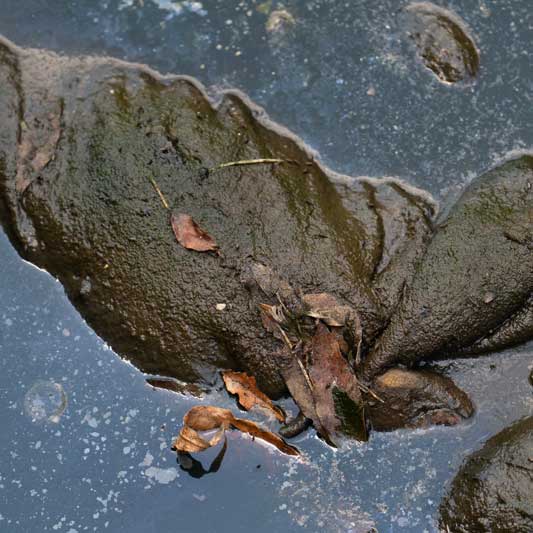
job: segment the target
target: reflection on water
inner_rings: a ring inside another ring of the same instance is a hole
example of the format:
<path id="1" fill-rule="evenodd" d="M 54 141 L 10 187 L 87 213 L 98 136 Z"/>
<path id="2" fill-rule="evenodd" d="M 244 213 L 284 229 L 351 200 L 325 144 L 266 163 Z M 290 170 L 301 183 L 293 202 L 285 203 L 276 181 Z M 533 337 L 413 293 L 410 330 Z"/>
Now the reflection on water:
<path id="1" fill-rule="evenodd" d="M 223 463 L 216 462 L 220 449 L 207 451 L 201 465 L 178 463 L 170 447 L 184 413 L 199 400 L 151 389 L 137 370 L 121 361 L 92 333 L 66 299 L 61 286 L 44 273 L 20 260 L 2 233 L 0 237 L 0 403 L 0 446 L 5 455 L 0 467 L 0 531 L 30 532 L 55 531 L 193 532 L 366 531 L 374 524 L 380 532 L 434 531 L 437 506 L 444 491 L 465 456 L 506 425 L 532 411 L 533 400 L 528 379 L 533 347 L 524 347 L 480 359 L 444 365 L 458 384 L 471 394 L 479 409 L 475 419 L 459 427 L 372 435 L 370 442 L 332 451 L 310 432 L 293 440 L 306 456 L 301 462 L 282 456 L 267 446 L 236 433 L 230 433 Z M 48 47 L 66 53 L 104 53 L 147 63 L 164 71 L 195 75 L 208 85 L 243 88 L 274 117 L 306 139 L 332 167 L 356 175 L 398 175 L 441 196 L 454 196 L 467 181 L 511 149 L 530 148 L 533 144 L 530 67 L 533 43 L 529 37 L 529 2 L 513 0 L 496 2 L 456 1 L 452 6 L 472 28 L 481 51 L 481 70 L 477 83 L 467 88 L 452 88 L 439 83 L 404 50 L 395 17 L 398 1 L 344 3 L 333 0 L 290 0 L 282 4 L 296 22 L 282 39 L 273 39 L 264 26 L 277 2 L 241 1 L 167 2 L 163 0 L 58 0 L 54 2 L 4 0 L 0 31 L 20 45 Z M 236 410 L 232 400 L 216 390 L 207 401 Z M 203 476 L 214 462 L 217 473 Z"/>

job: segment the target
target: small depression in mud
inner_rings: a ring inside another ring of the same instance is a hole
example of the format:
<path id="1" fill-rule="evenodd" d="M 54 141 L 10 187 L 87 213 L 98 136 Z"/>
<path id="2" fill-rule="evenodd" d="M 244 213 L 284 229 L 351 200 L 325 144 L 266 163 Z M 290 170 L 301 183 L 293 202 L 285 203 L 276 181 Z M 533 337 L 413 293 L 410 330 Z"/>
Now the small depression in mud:
<path id="1" fill-rule="evenodd" d="M 480 358 L 436 364 L 471 396 L 478 410 L 473 419 L 456 427 L 372 434 L 369 444 L 353 444 L 335 452 L 315 436 L 312 430 L 291 441 L 305 454 L 305 462 L 294 461 L 236 432 L 229 434 L 228 450 L 216 474 L 207 471 L 218 450 L 208 451 L 194 478 L 181 468 L 170 448 L 185 412 L 200 401 L 147 387 L 144 375 L 118 358 L 84 322 L 65 297 L 62 287 L 47 274 L 22 261 L 1 233 L 0 322 L 0 399 L 5 408 L 0 414 L 2 448 L 7 458 L 0 469 L 0 529 L 8 531 L 185 531 L 370 531 L 435 531 L 439 503 L 464 458 L 500 430 L 533 410 L 533 395 L 528 379 L 533 359 L 533 346 L 529 345 Z M 66 53 L 96 53 L 147 63 L 161 70 L 194 75 L 210 86 L 242 88 L 266 108 L 270 115 L 306 139 L 333 168 L 355 175 L 397 175 L 445 200 L 455 197 L 469 180 L 510 150 L 533 147 L 531 92 L 527 74 L 533 45 L 527 40 L 527 2 L 455 2 L 451 8 L 466 21 L 480 49 L 481 65 L 477 80 L 465 87 L 447 87 L 410 56 L 401 54 L 402 28 L 396 24 L 397 2 L 369 2 L 350 7 L 335 1 L 245 2 L 164 2 L 160 1 L 58 2 L 43 11 L 40 2 L 7 0 L 0 32 L 20 45 L 44 47 Z M 222 391 L 213 391 L 205 402 L 238 411 L 234 402 Z M 500 47 L 503 30 L 510 40 L 507 47 Z M 271 18 L 276 9 L 290 13 Z M 274 38 L 267 28 L 282 30 Z"/>

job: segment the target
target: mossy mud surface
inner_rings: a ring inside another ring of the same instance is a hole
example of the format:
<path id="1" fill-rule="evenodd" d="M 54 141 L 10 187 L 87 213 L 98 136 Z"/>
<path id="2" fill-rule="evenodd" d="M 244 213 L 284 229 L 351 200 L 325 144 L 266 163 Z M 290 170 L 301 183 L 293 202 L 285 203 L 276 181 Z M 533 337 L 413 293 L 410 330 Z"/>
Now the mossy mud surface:
<path id="1" fill-rule="evenodd" d="M 66 302 L 61 287 L 45 274 L 16 257 L 6 240 L 0 235 L 3 309 L 0 318 L 2 361 L 0 396 L 7 407 L 2 413 L 2 444 L 8 455 L 0 480 L 5 505 L 0 510 L 0 528 L 28 532 L 67 526 L 76 530 L 108 528 L 118 531 L 145 531 L 152 528 L 166 529 L 238 531 L 367 530 L 373 525 L 380 531 L 438 531 L 437 512 L 440 498 L 463 459 L 513 420 L 531 414 L 531 344 L 478 358 L 441 361 L 431 366 L 446 373 L 471 396 L 476 406 L 476 418 L 451 428 L 373 434 L 369 443 L 332 451 L 310 431 L 294 441 L 311 458 L 310 464 L 290 464 L 254 443 L 233 441 L 218 474 L 195 480 L 180 471 L 165 443 L 171 441 L 185 411 L 198 400 L 146 389 L 143 375 L 118 360 Z M 240 87 L 268 109 L 269 114 L 308 140 L 332 166 L 354 175 L 397 175 L 443 198 L 456 198 L 470 180 L 509 157 L 507 152 L 532 146 L 528 53 L 531 49 L 528 2 L 459 2 L 443 6 L 453 10 L 480 51 L 481 66 L 473 83 L 444 84 L 416 58 L 403 23 L 398 26 L 398 3 L 389 0 L 349 5 L 329 0 L 283 2 L 296 22 L 281 42 L 264 33 L 266 17 L 253 2 L 204 1 L 205 14 L 186 13 L 169 19 L 166 2 L 57 2 L 43 10 L 40 1 L 6 1 L 0 30 L 15 42 L 75 54 L 111 55 L 153 65 L 162 71 L 192 74 L 208 86 Z M 61 383 L 68 396 L 68 406 L 58 424 L 41 425 L 26 416 L 21 401 L 36 383 L 48 378 Z M 55 128 L 43 128 L 37 167 L 43 164 L 56 143 Z M 2 70 L 10 81 L 1 87 L 16 97 L 17 70 Z M 206 401 L 234 409 L 234 401 L 215 391 Z M 2 146 L 19 143 L 10 126 L 1 130 Z M 18 104 L 9 106 L 5 124 L 15 125 Z M 2 166 L 16 171 L 16 160 L 2 151 Z M 380 375 L 376 383 L 393 383 L 397 368 Z M 400 383 L 404 387 L 424 377 L 418 372 Z M 397 42 L 408 40 L 410 50 L 402 55 Z M 414 403 L 400 390 L 399 405 Z M 395 361 L 397 351 L 391 343 L 390 360 Z M 24 156 L 30 166 L 37 151 Z M 82 294 L 91 287 L 84 282 Z M 485 295 L 488 302 L 498 295 Z"/>
<path id="2" fill-rule="evenodd" d="M 63 58 L 42 51 L 22 50 L 3 40 L 1 71 L 5 87 L 0 108 L 6 127 L 2 141 L 2 217 L 12 239 L 23 256 L 57 276 L 86 320 L 113 348 L 145 372 L 172 377 L 189 384 L 213 385 L 220 369 L 244 370 L 257 378 L 261 387 L 275 398 L 286 392 L 278 340 L 266 333 L 258 310 L 261 303 L 276 304 L 280 294 L 266 289 L 256 273 L 265 270 L 299 293 L 329 293 L 356 311 L 362 324 L 363 378 L 370 381 L 397 364 L 411 366 L 428 357 L 464 355 L 512 345 L 530 339 L 533 328 L 531 301 L 533 274 L 530 266 L 533 201 L 533 159 L 528 156 L 509 162 L 475 180 L 447 216 L 435 221 L 436 207 L 430 196 L 391 179 L 375 180 L 335 175 L 319 165 L 300 140 L 274 124 L 240 93 L 226 93 L 215 107 L 195 80 L 183 77 L 162 77 L 146 68 L 109 59 Z M 404 395 L 404 425 L 456 422 L 474 411 L 467 397 L 450 383 L 399 373 L 393 380 L 392 398 Z M 190 214 L 218 243 L 218 253 L 196 253 L 177 244 L 169 223 L 169 212 Z M 392 400 L 384 402 L 376 427 L 385 429 L 400 407 Z M 217 168 L 230 161 L 274 159 L 282 162 Z M 153 184 L 168 200 L 170 209 L 163 208 Z M 425 419 L 421 404 L 434 414 Z"/>
<path id="3" fill-rule="evenodd" d="M 215 369 L 238 368 L 254 374 L 269 393 L 278 395 L 285 389 L 273 357 L 276 342 L 264 334 L 257 305 L 266 299 L 253 281 L 252 265 L 263 264 L 304 292 L 330 292 L 355 307 L 364 321 L 366 342 L 371 342 L 386 323 L 430 233 L 435 206 L 429 197 L 394 180 L 351 179 L 329 175 L 296 138 L 274 126 L 241 95 L 229 92 L 215 108 L 197 83 L 188 78 L 162 77 L 146 68 L 106 59 L 66 59 L 42 52 L 20 50 L 5 42 L 2 46 L 6 57 L 1 68 L 8 91 L 2 93 L 1 112 L 10 137 L 2 144 L 2 183 L 3 219 L 15 244 L 25 257 L 59 277 L 73 302 L 100 335 L 144 371 L 172 376 L 184 381 L 212 380 Z M 178 245 L 170 228 L 168 212 L 163 208 L 148 178 L 153 178 L 175 211 L 189 214 L 214 237 L 220 248 L 220 256 L 191 252 Z M 230 161 L 274 157 L 288 162 L 283 164 L 234 167 L 208 173 L 204 170 Z M 48 160 L 42 168 L 33 164 L 44 151 Z M 216 304 L 226 304 L 224 311 L 217 311 Z"/>

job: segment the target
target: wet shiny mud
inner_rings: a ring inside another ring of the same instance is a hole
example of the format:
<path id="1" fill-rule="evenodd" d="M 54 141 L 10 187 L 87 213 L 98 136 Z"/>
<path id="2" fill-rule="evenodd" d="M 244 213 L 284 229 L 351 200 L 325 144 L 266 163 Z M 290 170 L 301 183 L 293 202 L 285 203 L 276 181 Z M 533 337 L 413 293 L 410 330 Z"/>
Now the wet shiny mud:
<path id="1" fill-rule="evenodd" d="M 108 516 L 110 530 L 136 530 L 164 528 L 182 519 L 185 529 L 223 530 L 229 527 L 229 517 L 244 505 L 245 526 L 268 530 L 298 530 L 302 527 L 314 530 L 331 526 L 331 530 L 353 530 L 375 522 L 380 530 L 431 530 L 435 527 L 436 511 L 444 483 L 452 478 L 463 456 L 473 449 L 478 448 L 486 438 L 531 409 L 531 398 L 527 378 L 531 355 L 527 347 L 473 361 L 454 362 L 448 370 L 457 383 L 472 394 L 479 410 L 473 424 L 452 429 L 410 433 L 401 432 L 376 436 L 366 448 L 354 445 L 352 449 L 335 454 L 310 436 L 302 437 L 298 445 L 312 454 L 312 467 L 292 465 L 255 447 L 232 445 L 219 472 L 202 478 L 199 485 L 191 485 L 190 480 L 173 461 L 173 456 L 153 447 L 153 435 L 146 433 L 147 421 L 155 436 L 168 415 L 162 409 L 172 408 L 170 423 L 177 424 L 189 401 L 176 406 L 174 398 L 157 393 L 153 404 L 146 401 L 146 392 L 142 377 L 132 369 L 124 366 L 107 351 L 103 351 L 103 372 L 97 372 L 98 357 L 91 358 L 91 353 L 99 354 L 103 346 L 83 325 L 61 295 L 61 289 L 43 274 L 20 262 L 12 255 L 12 277 L 3 276 L 6 294 L 11 289 L 13 302 L 6 312 L 2 343 L 13 356 L 4 360 L 8 370 L 3 374 L 12 407 L 11 431 L 6 434 L 6 448 L 19 456 L 11 457 L 10 472 L 2 477 L 2 488 L 7 510 L 9 498 L 13 498 L 13 487 L 19 486 L 27 499 L 36 498 L 35 515 L 29 516 L 20 508 L 9 506 L 10 513 L 0 511 L 14 530 L 39 530 L 44 521 L 49 529 L 61 523 L 66 531 L 98 526 Z M 25 417 L 24 400 L 34 384 L 43 380 L 53 383 L 61 383 L 69 402 L 59 422 L 68 425 L 64 430 L 35 425 L 28 419 L 25 434 L 19 426 L 20 417 Z M 498 147 L 512 148 L 517 138 L 527 147 L 527 138 L 516 134 L 516 128 L 527 126 L 527 115 L 519 113 L 522 100 L 514 101 L 515 87 L 509 88 L 509 94 L 500 83 L 498 95 L 506 94 L 514 104 L 507 108 L 507 116 L 502 119 L 507 127 L 498 130 Z M 467 156 L 469 165 L 461 164 L 460 150 L 456 144 L 447 154 L 450 158 L 447 164 L 459 169 L 455 177 L 451 172 L 445 183 L 461 187 L 470 172 L 478 173 L 497 150 L 485 148 Z M 42 335 L 39 331 L 53 331 L 67 316 L 71 319 L 94 345 L 85 348 L 76 360 L 65 355 L 76 348 L 68 342 L 70 328 L 56 330 L 54 341 L 48 344 L 28 340 L 20 335 Z M 40 485 L 50 483 L 49 478 L 72 480 L 72 472 L 79 472 L 88 461 L 91 466 L 84 469 L 94 474 L 79 474 L 82 481 L 75 485 L 80 508 L 47 496 L 49 487 Z M 13 285 L 24 286 L 23 278 L 27 284 L 49 283 L 42 293 L 45 302 L 50 290 L 56 296 L 53 306 L 58 310 L 50 322 L 45 321 L 49 315 L 40 313 L 41 304 L 35 307 L 35 288 L 26 295 L 26 307 L 15 300 Z M 312 144 L 321 149 L 328 144 L 327 136 L 344 133 L 344 150 L 352 138 L 353 153 L 361 147 L 362 157 L 350 157 L 354 174 L 382 174 L 365 170 L 365 140 L 356 144 L 348 124 L 325 129 L 326 139 Z M 108 15 L 116 12 L 115 23 L 135 13 L 145 22 L 158 23 L 169 14 L 160 11 L 151 3 L 145 12 L 133 5 L 120 10 L 112 4 L 101 9 Z M 149 516 L 136 514 L 134 506 L 135 497 L 145 498 L 140 486 L 149 486 L 153 482 L 158 493 Z M 59 475 L 60 468 L 47 464 L 54 449 L 61 445 L 58 439 L 68 433 L 70 445 L 67 465 Z M 305 93 L 296 103 L 281 91 L 272 101 L 272 113 L 284 112 L 283 101 L 288 106 L 301 106 Z M 30 438 L 36 451 L 33 456 L 43 458 L 38 464 L 32 463 L 19 450 L 18 442 Z M 116 422 L 102 423 L 103 428 L 117 425 L 125 431 L 114 429 L 100 432 L 96 429 L 94 408 L 105 409 L 101 419 L 106 420 L 116 414 Z M 196 16 L 203 20 L 216 10 L 206 4 L 207 15 L 185 10 L 169 19 L 166 23 L 187 24 L 179 18 Z M 422 182 L 443 196 L 450 192 L 439 183 L 439 170 Z M 30 315 L 37 313 L 22 330 L 12 330 L 17 312 L 25 310 Z M 402 157 L 437 146 L 439 134 L 435 132 L 436 139 L 413 148 L 406 146 Z M 193 513 L 198 507 L 177 504 L 174 481 L 182 485 L 180 496 L 200 505 L 201 512 Z M 478 17 L 474 21 L 494 20 L 481 5 L 474 15 L 466 10 L 460 12 L 464 18 Z M 368 101 L 375 98 L 365 92 L 361 94 L 362 106 L 356 106 L 352 97 L 351 108 L 360 110 L 363 118 Z M 520 8 L 512 10 L 503 4 L 502 12 L 510 18 L 498 20 L 519 20 Z M 409 129 L 422 126 L 415 117 L 400 127 L 409 141 Z M 413 158 L 415 166 L 425 164 L 427 171 L 438 157 Z M 246 487 L 255 486 L 254 492 L 246 490 L 247 498 L 238 497 L 240 479 L 246 479 Z M 389 108 L 382 102 L 380 112 L 386 125 L 387 113 L 400 113 L 396 107 Z M 146 408 L 132 417 L 125 409 L 128 403 Z M 392 152 L 384 163 L 382 155 L 374 159 L 384 166 L 391 165 L 396 156 Z M 167 70 L 188 72 L 187 66 L 177 61 Z M 476 128 L 484 119 L 472 112 L 470 127 Z M 428 96 L 427 103 L 433 102 L 437 117 L 443 102 Z M 230 479 L 235 483 L 235 495 L 221 488 Z M 318 135 L 323 129 L 303 127 L 305 135 Z M 361 17 L 365 22 L 382 19 L 372 17 L 372 7 Z M 422 70 L 408 73 L 413 78 L 433 75 Z M 381 121 L 375 137 L 369 137 L 377 146 L 380 132 L 385 127 Z M 332 148 L 323 150 L 327 158 L 336 147 L 340 150 L 341 143 L 333 143 Z M 359 87 L 361 81 L 344 72 L 344 77 Z M 86 442 L 82 451 L 78 450 L 80 429 Z M 431 90 L 441 91 L 437 81 L 427 81 Z M 490 143 L 491 129 L 484 131 L 483 143 Z M 226 20 L 235 20 L 229 17 L 220 21 L 221 32 L 226 32 Z M 153 64 L 166 59 L 161 54 L 147 62 Z M 269 470 L 265 470 L 266 456 L 275 463 Z M 497 108 L 488 106 L 486 113 L 493 118 Z M 76 367 L 83 370 L 81 379 L 73 377 Z M 97 438 L 112 442 L 114 446 L 97 443 Z M 17 353 L 33 353 L 33 356 L 15 358 Z M 93 451 L 95 458 L 80 460 L 81 454 L 90 456 Z M 64 376 L 71 383 L 69 390 L 61 380 Z M 35 351 L 41 348 L 46 357 L 37 357 Z M 480 98 L 486 98 L 488 89 L 480 90 Z M 124 463 L 126 474 L 114 467 Z M 406 173 L 409 166 L 404 166 L 395 173 Z M 291 113 L 287 110 L 285 124 L 291 121 Z M 19 383 L 22 391 L 14 390 L 12 383 Z M 335 94 L 344 94 L 335 82 Z M 226 514 L 214 511 L 215 507 L 226 509 Z M 486 45 L 488 30 L 480 39 Z M 509 399 L 508 390 L 513 390 L 516 397 Z M 263 476 L 259 484 L 252 474 Z M 245 82 L 231 84 L 247 88 Z M 132 438 L 123 437 L 120 433 L 133 434 Z M 60 40 L 64 28 L 54 37 Z M 412 182 L 420 184 L 414 172 Z M 162 415 L 163 421 L 154 416 L 154 412 Z M 97 502 L 93 507 L 86 505 L 88 501 Z M 106 374 L 115 378 L 106 382 Z M 82 16 L 80 25 L 88 24 Z M 504 143 L 513 137 L 511 146 Z M 42 478 L 34 473 L 43 470 Z M 240 71 L 234 70 L 234 81 Z M 30 277 L 24 279 L 22 269 Z M 5 244 L 7 258 L 10 248 Z M 472 96 L 463 94 L 464 101 Z M 319 8 L 327 3 L 315 3 Z M 456 94 L 449 94 L 450 98 L 458 98 Z M 83 465 L 75 470 L 73 464 Z M 497 120 L 495 128 L 503 124 Z M 204 492 L 194 491 L 200 486 Z M 177 430 L 168 430 L 172 436 Z M 103 475 L 102 464 L 107 466 Z M 316 18 L 315 24 L 323 23 Z"/>

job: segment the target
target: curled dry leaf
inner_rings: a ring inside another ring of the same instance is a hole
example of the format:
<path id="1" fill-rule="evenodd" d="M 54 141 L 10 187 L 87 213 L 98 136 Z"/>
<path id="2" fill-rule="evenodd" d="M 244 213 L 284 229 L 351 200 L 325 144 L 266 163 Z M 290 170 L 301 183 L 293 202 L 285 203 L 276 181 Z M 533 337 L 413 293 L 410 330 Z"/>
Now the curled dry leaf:
<path id="1" fill-rule="evenodd" d="M 197 406 L 188 411 L 183 420 L 183 427 L 173 444 L 173 448 L 179 452 L 195 453 L 203 451 L 215 445 L 223 439 L 226 430 L 234 428 L 271 444 L 283 453 L 293 456 L 299 456 L 299 451 L 287 443 L 279 436 L 261 427 L 253 422 L 235 417 L 230 410 L 211 406 Z M 216 433 L 208 440 L 201 436 L 199 432 L 209 431 L 217 429 Z"/>
<path id="2" fill-rule="evenodd" d="M 272 402 L 257 386 L 256 379 L 241 372 L 225 371 L 222 374 L 225 385 L 228 391 L 232 394 L 236 394 L 240 405 L 247 410 L 257 407 L 271 413 L 281 422 L 285 423 L 285 414 L 279 407 L 275 406 Z"/>
<path id="3" fill-rule="evenodd" d="M 218 247 L 214 239 L 207 233 L 199 227 L 190 215 L 181 213 L 176 215 L 173 213 L 171 216 L 171 225 L 178 243 L 190 250 L 194 250 L 199 252 L 218 251 Z"/>

